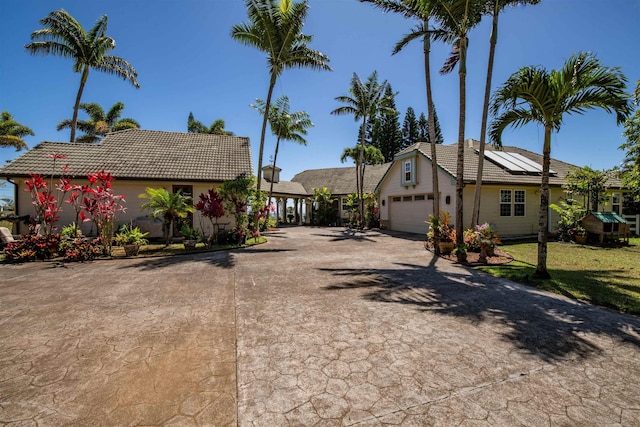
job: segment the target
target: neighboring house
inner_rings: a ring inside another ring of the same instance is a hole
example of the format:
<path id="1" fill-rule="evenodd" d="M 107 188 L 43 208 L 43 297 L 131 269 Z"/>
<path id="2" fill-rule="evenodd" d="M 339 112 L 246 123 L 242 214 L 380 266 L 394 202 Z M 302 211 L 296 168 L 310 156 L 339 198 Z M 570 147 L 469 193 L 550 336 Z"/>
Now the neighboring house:
<path id="1" fill-rule="evenodd" d="M 480 223 L 488 222 L 495 225 L 501 236 L 537 235 L 538 227 L 542 156 L 520 148 L 505 146 L 500 152 L 489 148 L 485 156 L 480 213 Z M 425 223 L 433 211 L 432 166 L 430 143 L 417 143 L 397 154 L 387 172 L 378 185 L 376 190 L 380 198 L 381 224 L 389 229 L 414 233 L 426 233 L 429 226 Z M 455 223 L 455 201 L 457 144 L 447 145 L 437 145 L 440 208 L 450 213 Z M 465 144 L 464 195 L 464 225 L 470 225 L 478 161 L 478 141 L 470 140 Z M 562 188 L 567 173 L 574 165 L 551 158 L 550 169 L 550 203 L 557 203 L 566 195 Z M 621 212 L 621 183 L 617 180 L 609 180 L 610 203 L 603 210 Z M 550 210 L 549 227 L 551 231 L 555 230 L 559 218 L 555 211 Z"/>
<path id="2" fill-rule="evenodd" d="M 357 193 L 356 178 L 356 167 L 349 167 L 306 170 L 297 174 L 292 178 L 292 182 L 300 183 L 306 189 L 308 196 L 313 197 L 314 189 L 320 189 L 326 187 L 333 195 L 337 199 L 334 203 L 339 221 L 344 223 L 349 217 L 349 210 L 346 204 L 349 194 Z M 379 182 L 387 172 L 392 163 L 386 163 L 381 165 L 369 165 L 365 167 L 364 190 L 365 193 L 374 193 Z"/>
<path id="3" fill-rule="evenodd" d="M 145 223 L 144 218 L 148 213 L 140 209 L 140 204 L 146 201 L 137 197 L 148 187 L 157 188 L 161 187 L 171 192 L 181 190 L 185 194 L 193 195 L 195 202 L 200 194 L 228 180 L 253 175 L 249 138 L 244 137 L 131 129 L 108 134 L 100 143 L 94 144 L 43 142 L 14 160 L 0 168 L 0 178 L 5 178 L 15 186 L 16 215 L 35 214 L 29 193 L 25 191 L 24 180 L 34 173 L 47 177 L 54 176 L 54 186 L 61 175 L 63 165 L 68 165 L 69 172 L 64 175 L 74 177 L 73 184 L 87 184 L 86 175 L 104 170 L 111 173 L 115 178 L 112 188 L 115 194 L 125 195 L 127 211 L 116 218 L 119 224 L 134 222 Z M 63 202 L 59 226 L 73 223 L 75 214 L 71 206 Z M 198 228 L 204 228 L 205 234 L 209 233 L 210 224 L 208 220 L 202 220 L 197 210 L 189 220 Z M 154 226 L 150 237 L 161 237 L 161 228 Z M 54 171 L 51 153 L 67 156 L 56 161 Z M 219 219 L 221 223 L 232 225 L 232 217 Z M 92 224 L 86 223 L 82 225 L 83 232 L 90 232 Z M 18 232 L 23 233 L 27 231 L 23 224 Z"/>

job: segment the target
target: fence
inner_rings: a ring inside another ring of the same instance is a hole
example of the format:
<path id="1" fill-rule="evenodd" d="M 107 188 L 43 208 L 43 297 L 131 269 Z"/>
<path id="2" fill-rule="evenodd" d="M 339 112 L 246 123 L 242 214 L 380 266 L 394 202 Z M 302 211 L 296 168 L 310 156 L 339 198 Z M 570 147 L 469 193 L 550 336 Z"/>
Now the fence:
<path id="1" fill-rule="evenodd" d="M 622 215 L 630 226 L 630 231 L 631 235 L 640 235 L 640 215 Z"/>

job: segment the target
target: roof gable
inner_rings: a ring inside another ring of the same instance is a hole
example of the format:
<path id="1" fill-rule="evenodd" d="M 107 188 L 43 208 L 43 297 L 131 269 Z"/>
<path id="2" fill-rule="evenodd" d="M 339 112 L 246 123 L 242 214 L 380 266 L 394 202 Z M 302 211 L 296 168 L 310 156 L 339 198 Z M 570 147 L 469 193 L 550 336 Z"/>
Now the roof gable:
<path id="1" fill-rule="evenodd" d="M 331 168 L 307 170 L 299 173 L 294 176 L 291 181 L 301 183 L 309 194 L 313 194 L 314 189 L 326 187 L 334 194 L 351 194 L 357 192 L 356 183 L 356 167 L 344 167 L 342 168 Z M 369 193 L 374 192 L 378 184 L 392 163 L 387 163 L 380 165 L 369 165 L 365 167 L 364 192 Z"/>
<path id="2" fill-rule="evenodd" d="M 43 142 L 0 169 L 0 176 L 27 176 L 33 173 L 48 175 L 52 173 L 53 162 L 50 154 L 55 152 L 67 157 L 57 161 L 59 165 L 67 165 L 72 174 L 78 176 L 102 170 L 110 171 L 117 179 L 147 179 L 203 181 L 224 181 L 252 175 L 252 165 L 249 139 L 244 137 L 131 129 L 108 134 L 99 144 Z"/>

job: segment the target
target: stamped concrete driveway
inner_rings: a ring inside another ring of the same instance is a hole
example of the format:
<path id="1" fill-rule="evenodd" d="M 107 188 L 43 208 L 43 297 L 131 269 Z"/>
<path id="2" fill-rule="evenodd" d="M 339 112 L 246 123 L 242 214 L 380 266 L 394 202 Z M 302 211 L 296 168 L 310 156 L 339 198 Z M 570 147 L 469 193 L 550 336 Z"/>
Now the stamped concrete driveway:
<path id="1" fill-rule="evenodd" d="M 351 235 L 339 229 L 291 228 L 270 235 L 267 245 L 233 252 L 166 258 L 107 261 L 63 266 L 47 263 L 0 267 L 0 423 L 22 425 L 312 425 L 598 425 L 640 425 L 640 319 L 621 315 L 487 276 L 429 256 L 417 241 L 375 232 Z"/>

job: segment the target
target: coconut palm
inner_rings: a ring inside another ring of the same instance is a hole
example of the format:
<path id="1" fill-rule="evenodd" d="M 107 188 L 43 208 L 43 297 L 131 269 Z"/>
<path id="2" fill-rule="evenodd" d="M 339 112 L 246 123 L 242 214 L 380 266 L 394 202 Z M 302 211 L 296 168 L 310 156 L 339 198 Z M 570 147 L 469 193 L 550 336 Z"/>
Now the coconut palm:
<path id="1" fill-rule="evenodd" d="M 434 12 L 434 5 L 437 0 L 428 1 L 408 0 L 359 0 L 370 3 L 386 12 L 398 13 L 407 18 L 417 20 L 418 24 L 395 45 L 392 55 L 397 54 L 413 40 L 421 40 L 423 45 L 425 80 L 429 136 L 429 140 L 433 142 L 437 140 L 435 118 L 435 109 L 433 101 L 431 82 L 430 57 L 431 43 L 432 39 L 447 41 L 452 35 L 443 29 L 430 29 L 430 21 Z M 433 203 L 433 214 L 437 216 L 440 210 L 439 195 L 438 171 L 437 167 L 432 167 Z M 431 143 L 431 152 L 432 164 L 437 165 L 436 145 Z"/>
<path id="2" fill-rule="evenodd" d="M 490 125 L 489 134 L 491 140 L 494 144 L 501 145 L 501 133 L 509 126 L 520 127 L 529 123 L 538 123 L 544 127 L 544 137 L 538 239 L 538 256 L 535 277 L 544 278 L 550 277 L 546 267 L 549 195 L 549 177 L 551 141 L 551 133 L 559 131 L 565 114 L 581 114 L 590 109 L 601 108 L 610 113 L 615 113 L 618 124 L 623 123 L 631 111 L 630 99 L 626 93 L 626 79 L 619 68 L 606 67 L 591 53 L 578 53 L 569 58 L 561 69 L 548 71 L 542 67 L 524 67 L 515 73 L 494 93 L 491 105 L 491 113 L 495 118 Z"/>
<path id="3" fill-rule="evenodd" d="M 356 121 L 362 118 L 362 124 L 360 128 L 359 160 L 356 164 L 356 168 L 359 178 L 357 183 L 359 200 L 359 213 L 361 218 L 364 218 L 363 184 L 364 174 L 365 136 L 367 127 L 369 120 L 373 119 L 379 112 L 392 113 L 396 111 L 387 108 L 383 102 L 385 98 L 384 93 L 388 84 L 386 80 L 381 83 L 377 82 L 377 71 L 373 71 L 364 84 L 356 73 L 353 74 L 349 91 L 349 95 L 344 95 L 334 98 L 345 105 L 332 111 L 331 114 L 342 115 L 353 115 Z"/>
<path id="4" fill-rule="evenodd" d="M 474 229 L 479 222 L 479 216 L 481 197 L 482 178 L 484 163 L 484 155 L 486 144 L 486 134 L 493 68 L 495 54 L 495 50 L 498 38 L 498 23 L 499 14 L 506 9 L 507 6 L 513 6 L 530 4 L 533 5 L 538 4 L 541 0 L 486 0 L 484 13 L 492 17 L 492 28 L 490 38 L 490 47 L 488 59 L 488 63 L 481 125 L 476 184 L 474 191 L 474 202 L 472 216 L 471 228 Z"/>
<path id="5" fill-rule="evenodd" d="M 4 110 L 0 115 L 0 147 L 14 147 L 18 151 L 29 148 L 22 138 L 28 135 L 34 136 L 34 132 L 29 128 L 15 121 L 10 113 Z"/>
<path id="6" fill-rule="evenodd" d="M 273 167 L 276 168 L 276 165 L 280 141 L 285 140 L 295 142 L 302 145 L 306 145 L 307 141 L 303 136 L 307 134 L 307 129 L 313 125 L 308 114 L 304 111 L 290 112 L 289 98 L 284 95 L 280 97 L 271 105 L 268 117 L 269 122 L 272 132 L 277 138 L 273 160 Z M 266 107 L 266 102 L 260 99 L 256 99 L 256 104 L 251 105 L 263 115 Z M 271 180 L 268 199 L 270 204 L 273 192 L 273 180 Z"/>
<path id="7" fill-rule="evenodd" d="M 189 133 L 200 133 L 220 135 L 226 135 L 233 136 L 234 133 L 225 130 L 225 121 L 222 119 L 216 119 L 208 128 L 201 122 L 195 119 L 192 112 L 189 113 L 188 120 L 187 129 Z"/>
<path id="8" fill-rule="evenodd" d="M 108 133 L 128 129 L 139 129 L 140 125 L 137 121 L 131 118 L 121 118 L 122 111 L 125 107 L 122 102 L 116 102 L 109 110 L 106 114 L 101 106 L 96 103 L 84 103 L 80 104 L 79 108 L 86 112 L 89 117 L 89 120 L 77 120 L 77 128 L 85 134 L 77 138 L 75 142 L 82 143 L 94 143 L 100 141 L 102 137 Z M 72 120 L 67 119 L 60 122 L 57 127 L 58 131 L 72 126 Z"/>
<path id="9" fill-rule="evenodd" d="M 232 38 L 243 44 L 254 47 L 261 51 L 266 53 L 270 77 L 263 118 L 260 143 L 257 176 L 257 189 L 259 194 L 261 186 L 262 167 L 265 136 L 272 95 L 277 79 L 282 73 L 284 69 L 297 68 L 309 68 L 317 70 L 330 70 L 328 57 L 322 53 L 307 47 L 313 37 L 302 33 L 302 28 L 304 24 L 309 6 L 307 0 L 297 3 L 290 0 L 245 0 L 249 22 L 232 26 L 231 34 Z"/>
<path id="10" fill-rule="evenodd" d="M 74 62 L 73 67 L 74 72 L 82 73 L 79 88 L 76 96 L 70 128 L 70 141 L 75 143 L 78 112 L 84 87 L 88 78 L 89 70 L 93 69 L 117 76 L 139 88 L 136 71 L 130 63 L 120 57 L 108 55 L 109 52 L 115 48 L 115 40 L 106 35 L 108 18 L 106 15 L 101 16 L 90 30 L 86 32 L 79 22 L 63 9 L 51 13 L 40 21 L 44 28 L 34 31 L 31 35 L 32 42 L 24 46 L 31 54 L 54 55 L 71 58 Z"/>
<path id="11" fill-rule="evenodd" d="M 186 196 L 179 190 L 174 193 L 169 193 L 165 188 L 146 188 L 146 192 L 137 197 L 149 200 L 140 205 L 142 210 L 151 210 L 149 215 L 153 218 L 163 218 L 163 233 L 167 246 L 171 241 L 171 232 L 178 219 L 185 218 L 194 210 L 191 197 Z"/>

